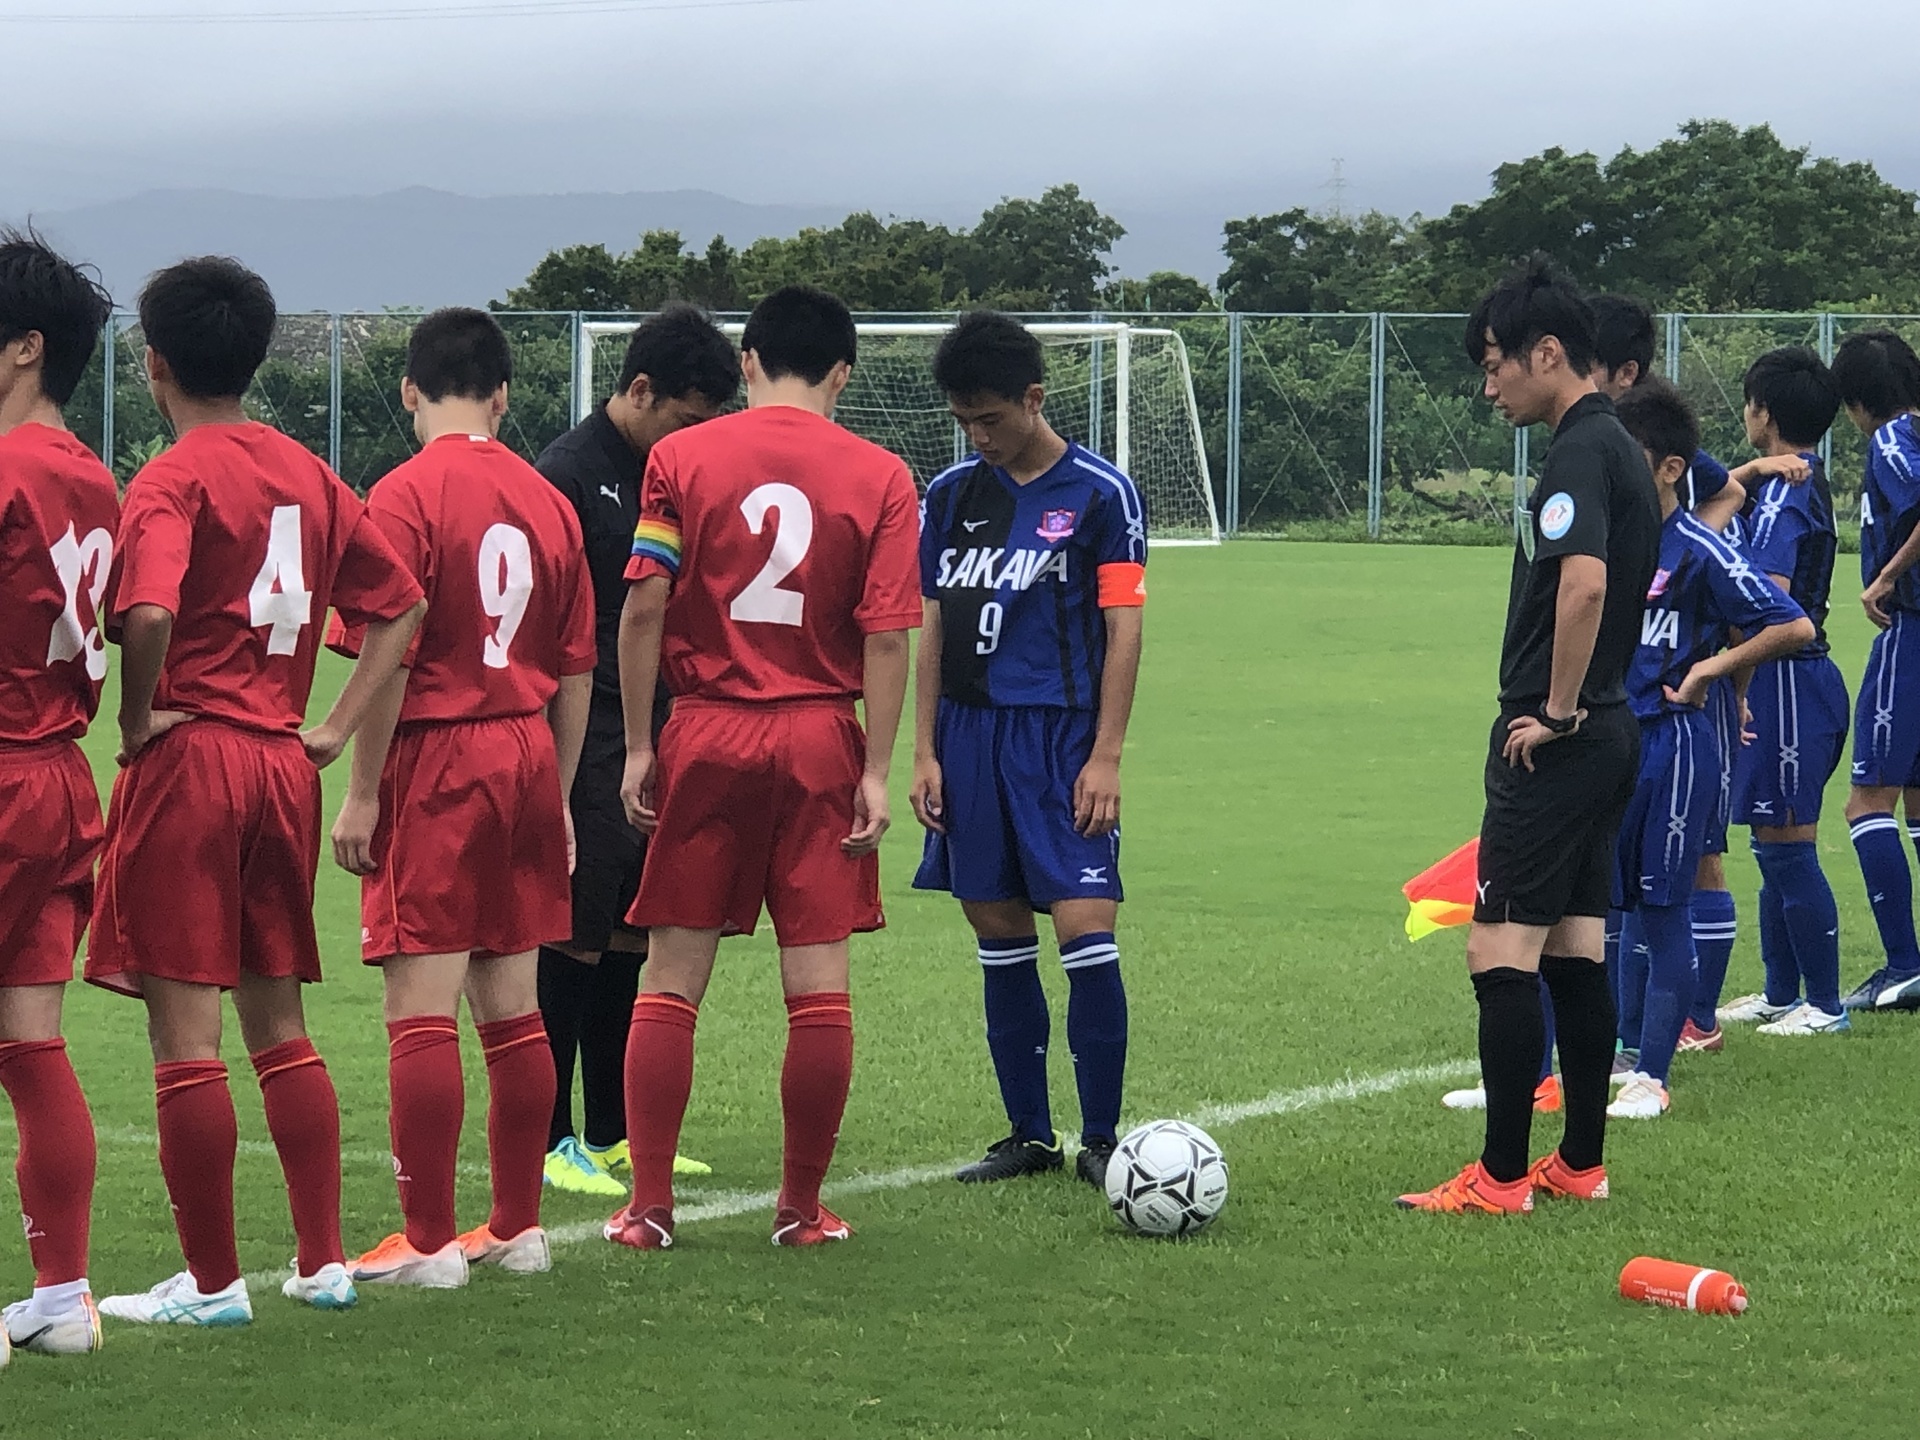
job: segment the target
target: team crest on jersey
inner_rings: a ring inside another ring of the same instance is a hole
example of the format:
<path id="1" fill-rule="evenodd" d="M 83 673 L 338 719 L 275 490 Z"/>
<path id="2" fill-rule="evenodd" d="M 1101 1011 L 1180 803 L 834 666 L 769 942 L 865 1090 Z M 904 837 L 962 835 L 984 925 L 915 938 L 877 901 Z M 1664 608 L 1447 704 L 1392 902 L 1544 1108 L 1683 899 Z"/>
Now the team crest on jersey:
<path id="1" fill-rule="evenodd" d="M 1050 542 L 1069 538 L 1074 534 L 1077 517 L 1076 511 L 1062 509 L 1045 511 L 1036 534 Z"/>
<path id="2" fill-rule="evenodd" d="M 1556 541 L 1564 537 L 1571 529 L 1575 519 L 1576 507 L 1573 498 L 1565 492 L 1558 492 L 1548 499 L 1542 507 L 1539 516 L 1540 530 L 1546 539 Z"/>
<path id="3" fill-rule="evenodd" d="M 1665 593 L 1671 579 L 1671 570 L 1657 570 L 1647 595 L 1648 600 L 1657 599 Z"/>

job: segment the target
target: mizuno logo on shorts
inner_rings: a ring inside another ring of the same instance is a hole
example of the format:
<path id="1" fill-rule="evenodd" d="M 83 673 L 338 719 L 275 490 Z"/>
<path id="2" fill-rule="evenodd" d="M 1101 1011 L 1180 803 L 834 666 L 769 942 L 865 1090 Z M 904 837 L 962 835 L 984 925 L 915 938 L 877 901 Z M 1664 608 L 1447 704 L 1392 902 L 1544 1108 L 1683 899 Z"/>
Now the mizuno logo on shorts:
<path id="1" fill-rule="evenodd" d="M 1097 885 L 1105 883 L 1106 875 L 1106 867 L 1083 867 L 1081 874 L 1081 884 L 1086 885 Z"/>

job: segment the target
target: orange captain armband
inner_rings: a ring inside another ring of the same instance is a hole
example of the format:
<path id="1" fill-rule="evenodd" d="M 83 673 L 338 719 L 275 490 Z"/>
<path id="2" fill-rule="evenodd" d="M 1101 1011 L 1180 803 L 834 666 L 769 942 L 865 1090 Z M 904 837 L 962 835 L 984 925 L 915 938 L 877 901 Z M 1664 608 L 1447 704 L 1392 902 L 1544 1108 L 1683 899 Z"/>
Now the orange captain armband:
<path id="1" fill-rule="evenodd" d="M 1144 564 L 1131 562 L 1106 563 L 1098 567 L 1098 603 L 1100 608 L 1137 608 L 1145 605 L 1147 596 Z"/>

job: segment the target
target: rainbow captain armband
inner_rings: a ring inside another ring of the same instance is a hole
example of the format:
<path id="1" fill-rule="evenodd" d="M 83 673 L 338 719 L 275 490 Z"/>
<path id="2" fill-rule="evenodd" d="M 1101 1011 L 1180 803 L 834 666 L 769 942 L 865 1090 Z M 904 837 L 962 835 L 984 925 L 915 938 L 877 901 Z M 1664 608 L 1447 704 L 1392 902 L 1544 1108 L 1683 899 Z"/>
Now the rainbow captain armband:
<path id="1" fill-rule="evenodd" d="M 1137 608 L 1145 605 L 1147 596 L 1144 564 L 1131 562 L 1113 562 L 1098 566 L 1098 603 L 1100 608 Z"/>
<path id="2" fill-rule="evenodd" d="M 664 568 L 671 575 L 677 576 L 681 561 L 682 543 L 680 528 L 672 521 L 651 517 L 643 517 L 636 528 L 632 549 L 630 568 L 642 561 L 652 561 Z"/>

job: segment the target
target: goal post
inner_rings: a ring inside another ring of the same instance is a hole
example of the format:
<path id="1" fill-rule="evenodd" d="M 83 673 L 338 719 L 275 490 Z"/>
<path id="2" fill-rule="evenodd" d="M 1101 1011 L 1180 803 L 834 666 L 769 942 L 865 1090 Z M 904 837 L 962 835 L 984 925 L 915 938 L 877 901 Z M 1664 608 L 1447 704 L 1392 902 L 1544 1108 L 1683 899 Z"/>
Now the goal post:
<path id="1" fill-rule="evenodd" d="M 1183 337 L 1174 329 L 1113 323 L 1041 321 L 1026 326 L 1045 346 L 1048 364 L 1047 417 L 1062 434 L 1105 456 L 1134 480 L 1147 506 L 1150 540 L 1157 545 L 1219 544 L 1221 535 L 1190 359 Z M 932 354 L 953 322 L 860 321 L 860 361 L 835 415 L 840 424 L 904 457 L 921 489 L 969 451 L 932 376 Z M 610 391 L 619 371 L 626 339 L 644 317 L 581 320 L 574 394 L 576 419 L 583 419 Z M 735 321 L 720 327 L 737 341 L 745 327 Z"/>

